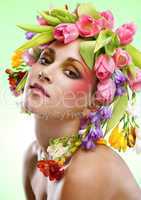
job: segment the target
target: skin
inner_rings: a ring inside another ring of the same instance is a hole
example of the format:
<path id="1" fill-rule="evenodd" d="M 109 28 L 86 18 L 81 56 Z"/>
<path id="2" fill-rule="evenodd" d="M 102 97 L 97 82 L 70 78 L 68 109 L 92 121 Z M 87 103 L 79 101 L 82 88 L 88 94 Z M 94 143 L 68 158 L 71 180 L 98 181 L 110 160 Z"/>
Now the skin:
<path id="1" fill-rule="evenodd" d="M 78 39 L 68 45 L 64 45 L 56 41 L 49 45 L 48 49 L 42 53 L 38 61 L 31 68 L 24 92 L 23 105 L 26 109 L 33 113 L 35 118 L 35 130 L 36 140 L 28 148 L 24 158 L 23 173 L 23 181 L 26 198 L 28 200 L 43 200 L 48 199 L 48 195 L 52 196 L 52 200 L 83 200 L 87 199 L 104 200 L 121 200 L 125 199 L 132 200 L 139 200 L 141 195 L 140 190 L 133 176 L 125 163 L 113 150 L 108 147 L 103 145 L 99 145 L 93 150 L 87 152 L 81 149 L 78 150 L 73 157 L 71 164 L 65 172 L 64 182 L 59 199 L 54 199 L 53 196 L 54 190 L 48 194 L 47 193 L 48 184 L 47 179 L 36 169 L 37 159 L 37 152 L 41 150 L 45 151 L 48 145 L 49 139 L 67 135 L 69 136 L 78 132 L 80 123 L 80 116 L 85 115 L 90 108 L 92 108 L 94 91 L 96 84 L 95 74 L 86 66 L 79 53 L 79 46 L 82 39 Z M 38 90 L 30 89 L 29 86 L 35 82 L 41 84 L 50 95 L 49 99 Z M 43 66 L 44 57 L 48 58 L 48 63 Z M 38 77 L 39 72 L 42 72 L 44 76 L 40 80 Z"/>

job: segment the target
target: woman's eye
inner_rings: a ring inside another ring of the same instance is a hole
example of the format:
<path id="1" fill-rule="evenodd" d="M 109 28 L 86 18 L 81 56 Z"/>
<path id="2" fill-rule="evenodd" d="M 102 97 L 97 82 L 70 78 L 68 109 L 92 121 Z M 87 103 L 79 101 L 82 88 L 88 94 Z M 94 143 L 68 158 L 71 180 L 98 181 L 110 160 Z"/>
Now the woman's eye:
<path id="1" fill-rule="evenodd" d="M 38 61 L 40 64 L 44 65 L 51 64 L 52 63 L 52 59 L 49 57 L 40 57 Z"/>
<path id="2" fill-rule="evenodd" d="M 78 72 L 74 72 L 73 70 L 67 69 L 65 71 L 64 69 L 64 74 L 70 78 L 75 79 L 81 78 L 80 77 L 80 73 Z"/>

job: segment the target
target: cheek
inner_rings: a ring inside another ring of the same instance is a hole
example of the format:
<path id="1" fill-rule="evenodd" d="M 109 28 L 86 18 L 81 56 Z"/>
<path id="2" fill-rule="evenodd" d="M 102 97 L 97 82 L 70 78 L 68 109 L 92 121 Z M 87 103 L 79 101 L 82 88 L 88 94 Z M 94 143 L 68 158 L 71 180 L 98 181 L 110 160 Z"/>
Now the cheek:
<path id="1" fill-rule="evenodd" d="M 86 93 L 91 89 L 91 85 L 90 82 L 84 81 L 80 81 L 73 83 L 71 86 L 71 90 L 75 93 L 82 92 Z"/>

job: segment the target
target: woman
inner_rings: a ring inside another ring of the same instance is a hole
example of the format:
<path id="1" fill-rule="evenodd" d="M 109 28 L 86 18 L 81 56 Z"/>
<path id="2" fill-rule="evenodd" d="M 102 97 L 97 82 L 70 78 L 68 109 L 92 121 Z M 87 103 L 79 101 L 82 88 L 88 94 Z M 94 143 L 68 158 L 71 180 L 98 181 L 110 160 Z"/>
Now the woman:
<path id="1" fill-rule="evenodd" d="M 25 99 L 24 103 L 26 108 L 35 114 L 36 130 L 35 128 L 36 141 L 31 145 L 26 154 L 24 168 L 24 183 L 27 199 L 64 199 L 105 199 L 109 200 L 112 199 L 116 200 L 125 199 L 140 199 L 140 190 L 132 175 L 124 161 L 113 150 L 108 147 L 103 145 L 99 145 L 93 150 L 86 152 L 81 149 L 74 155 L 71 164 L 66 170 L 64 180 L 64 184 L 60 183 L 50 183 L 43 175 L 38 172 L 36 167 L 37 161 L 37 152 L 41 150 L 46 151 L 49 139 L 67 135 L 68 136 L 79 131 L 80 121 L 80 116 L 75 113 L 83 112 L 88 105 L 88 97 L 95 87 L 96 83 L 93 78 L 94 74 L 87 67 L 80 56 L 79 51 L 80 40 L 78 39 L 68 45 L 62 45 L 56 41 L 43 51 L 37 63 L 34 64 L 31 69 L 25 91 Z M 31 88 L 35 83 L 39 84 L 48 93 L 49 97 L 46 97 L 37 87 Z M 44 59 L 46 59 L 46 63 L 44 65 Z M 47 61 L 50 58 L 52 62 Z M 46 114 L 48 114 L 48 118 L 46 118 Z M 51 55 L 53 51 L 54 56 Z M 39 76 L 41 72 L 42 77 Z"/>
<path id="2" fill-rule="evenodd" d="M 120 156 L 107 145 L 104 141 L 101 127 L 97 118 L 101 115 L 103 118 L 103 129 L 106 120 L 111 117 L 109 113 L 105 116 L 105 110 L 103 111 L 102 103 L 100 94 L 100 90 L 96 90 L 99 80 L 105 76 L 111 76 L 108 70 L 105 74 L 97 69 L 98 61 L 95 62 L 95 70 L 91 70 L 88 66 L 87 59 L 89 55 L 85 57 L 83 53 L 80 49 L 81 43 L 84 40 L 74 33 L 75 37 L 65 44 L 61 42 L 62 38 L 54 41 L 43 48 L 36 62 L 32 63 L 27 79 L 24 91 L 24 108 L 29 112 L 33 113 L 35 117 L 35 130 L 36 140 L 30 146 L 25 154 L 23 170 L 23 180 L 26 199 L 31 200 L 41 200 L 45 199 L 52 200 L 89 200 L 93 199 L 98 200 L 140 200 L 141 196 L 141 191 L 129 169 Z M 58 138 L 64 138 L 64 136 L 68 139 L 74 135 L 80 137 L 76 139 L 77 144 L 76 148 L 72 151 L 67 148 L 70 143 L 66 143 L 67 145 L 61 146 L 64 140 L 56 142 Z M 112 103 L 116 90 L 109 85 L 108 90 L 103 92 L 109 95 L 107 99 L 102 99 L 104 105 Z M 96 127 L 91 127 L 89 134 L 93 135 L 94 143 L 81 131 L 87 130 L 88 127 L 86 122 L 89 117 Z M 115 55 L 113 63 L 112 59 L 108 62 L 111 74 L 117 69 L 113 69 L 117 60 Z M 121 148 L 126 151 L 127 145 L 124 144 Z M 98 115 L 95 115 L 98 106 L 100 107 Z M 111 142 L 111 143 L 117 150 L 119 147 Z M 120 64 L 124 65 L 123 60 L 119 59 Z M 80 24 L 77 23 L 77 27 L 80 31 Z M 62 158 L 57 160 L 54 156 Z M 106 87 L 107 82 L 102 82 Z M 99 34 L 93 30 L 93 34 Z M 85 125 L 81 122 L 85 119 Z M 54 140 L 54 144 L 49 142 Z M 64 152 L 66 157 L 62 156 Z M 83 139 L 81 136 L 86 136 Z M 81 37 L 83 35 L 81 30 Z M 90 46 L 87 51 L 92 47 Z M 87 35 L 91 37 L 93 35 Z M 109 141 L 113 141 L 111 138 Z"/>

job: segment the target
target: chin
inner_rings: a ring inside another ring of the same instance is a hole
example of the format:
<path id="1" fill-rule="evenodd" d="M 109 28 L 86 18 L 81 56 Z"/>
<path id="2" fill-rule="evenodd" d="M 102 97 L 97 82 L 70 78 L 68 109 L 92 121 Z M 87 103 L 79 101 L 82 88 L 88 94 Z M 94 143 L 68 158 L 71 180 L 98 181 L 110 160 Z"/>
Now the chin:
<path id="1" fill-rule="evenodd" d="M 43 98 L 39 97 L 41 96 L 29 94 L 25 96 L 23 100 L 23 107 L 27 110 L 32 113 L 39 114 L 45 113 L 44 104 L 43 106 L 44 101 L 43 103 Z"/>

